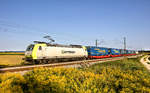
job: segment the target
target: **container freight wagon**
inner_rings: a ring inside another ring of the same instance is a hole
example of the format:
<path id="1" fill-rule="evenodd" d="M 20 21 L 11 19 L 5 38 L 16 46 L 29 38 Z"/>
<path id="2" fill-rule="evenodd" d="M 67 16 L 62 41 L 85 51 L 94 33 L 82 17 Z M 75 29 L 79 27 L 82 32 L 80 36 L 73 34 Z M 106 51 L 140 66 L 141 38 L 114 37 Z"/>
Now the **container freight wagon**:
<path id="1" fill-rule="evenodd" d="M 88 58 L 106 58 L 111 57 L 109 55 L 108 48 L 98 47 L 88 47 L 90 46 L 86 47 L 87 49 L 88 54 Z"/>
<path id="2" fill-rule="evenodd" d="M 136 55 L 136 51 L 132 50 L 132 55 Z"/>
<path id="3" fill-rule="evenodd" d="M 120 55 L 123 56 L 126 54 L 126 50 L 122 49 L 118 49 L 120 50 Z"/>
<path id="4" fill-rule="evenodd" d="M 136 55 L 135 51 L 131 50 L 127 50 L 127 56 L 134 55 Z"/>
<path id="5" fill-rule="evenodd" d="M 117 57 L 122 56 L 120 52 L 120 49 L 110 48 L 109 51 L 110 56 L 113 57 Z"/>
<path id="6" fill-rule="evenodd" d="M 128 56 L 132 55 L 132 51 L 130 50 L 126 50 L 126 56 Z"/>
<path id="7" fill-rule="evenodd" d="M 129 56 L 133 53 L 132 52 L 131 50 L 127 50 L 127 56 Z"/>

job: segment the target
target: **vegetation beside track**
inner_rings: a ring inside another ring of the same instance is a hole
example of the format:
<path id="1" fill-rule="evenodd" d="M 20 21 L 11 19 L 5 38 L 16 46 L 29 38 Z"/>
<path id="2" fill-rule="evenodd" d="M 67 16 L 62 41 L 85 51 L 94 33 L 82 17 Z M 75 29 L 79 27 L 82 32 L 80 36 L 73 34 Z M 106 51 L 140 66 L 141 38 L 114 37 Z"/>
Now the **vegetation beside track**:
<path id="1" fill-rule="evenodd" d="M 6 92 L 13 93 L 41 93 L 39 92 L 46 93 L 50 93 L 48 92 L 57 93 L 106 93 L 110 92 L 115 93 L 119 92 L 126 93 L 131 93 L 136 92 L 143 93 L 148 93 L 150 90 L 150 77 L 149 73 L 145 67 L 141 64 L 137 58 L 133 58 L 131 59 L 126 59 L 121 61 L 107 62 L 99 64 L 94 65 L 88 68 L 81 68 L 77 69 L 71 68 L 54 68 L 48 69 L 46 68 L 36 69 L 33 71 L 29 72 L 24 75 L 7 73 L 0 76 L 0 89 L 1 93 L 8 93 Z"/>
<path id="2" fill-rule="evenodd" d="M 100 64 L 96 64 L 90 67 L 89 70 L 94 70 L 94 72 L 100 71 L 104 68 L 109 68 L 113 69 L 118 68 L 123 71 L 127 71 L 130 70 L 134 72 L 135 71 L 139 70 L 143 72 L 144 73 L 149 73 L 147 69 L 145 68 L 143 64 L 140 63 L 140 61 L 141 57 L 137 58 L 128 58 L 121 60 L 109 62 L 105 62 Z"/>

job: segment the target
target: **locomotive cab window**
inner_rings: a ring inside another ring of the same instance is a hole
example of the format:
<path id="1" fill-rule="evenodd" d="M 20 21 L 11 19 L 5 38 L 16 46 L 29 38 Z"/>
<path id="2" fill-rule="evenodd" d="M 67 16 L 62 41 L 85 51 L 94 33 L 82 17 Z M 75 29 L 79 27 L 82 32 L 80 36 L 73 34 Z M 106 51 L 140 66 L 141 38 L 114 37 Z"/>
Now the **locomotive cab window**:
<path id="1" fill-rule="evenodd" d="M 25 50 L 28 51 L 32 51 L 34 47 L 34 45 L 29 45 L 27 49 Z"/>
<path id="2" fill-rule="evenodd" d="M 39 46 L 39 50 L 42 50 L 42 48 L 43 47 Z"/>

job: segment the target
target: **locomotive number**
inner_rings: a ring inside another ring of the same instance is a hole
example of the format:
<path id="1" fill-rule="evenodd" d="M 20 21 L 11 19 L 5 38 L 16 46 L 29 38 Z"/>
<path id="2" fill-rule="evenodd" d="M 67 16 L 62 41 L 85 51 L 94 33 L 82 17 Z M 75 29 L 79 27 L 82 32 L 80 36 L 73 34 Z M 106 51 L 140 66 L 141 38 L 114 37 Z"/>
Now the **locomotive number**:
<path id="1" fill-rule="evenodd" d="M 68 53 L 72 53 L 71 54 L 76 52 L 74 51 L 66 51 L 62 50 L 62 54 Z"/>

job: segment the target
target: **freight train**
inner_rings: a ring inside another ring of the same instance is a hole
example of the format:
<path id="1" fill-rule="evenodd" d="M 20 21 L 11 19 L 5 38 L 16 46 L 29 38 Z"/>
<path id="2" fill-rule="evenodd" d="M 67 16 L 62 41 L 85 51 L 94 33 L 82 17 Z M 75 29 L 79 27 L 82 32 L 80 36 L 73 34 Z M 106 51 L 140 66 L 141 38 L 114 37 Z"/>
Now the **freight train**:
<path id="1" fill-rule="evenodd" d="M 39 63 L 49 63 L 57 61 L 61 62 L 62 61 L 79 60 L 92 59 L 103 58 L 116 57 L 125 56 L 136 55 L 136 51 L 132 50 L 128 50 L 112 48 L 99 47 L 91 46 L 72 45 L 68 45 L 52 44 L 47 43 L 43 42 L 37 42 L 37 43 L 29 45 L 26 50 L 25 53 L 25 60 L 28 61 Z"/>

